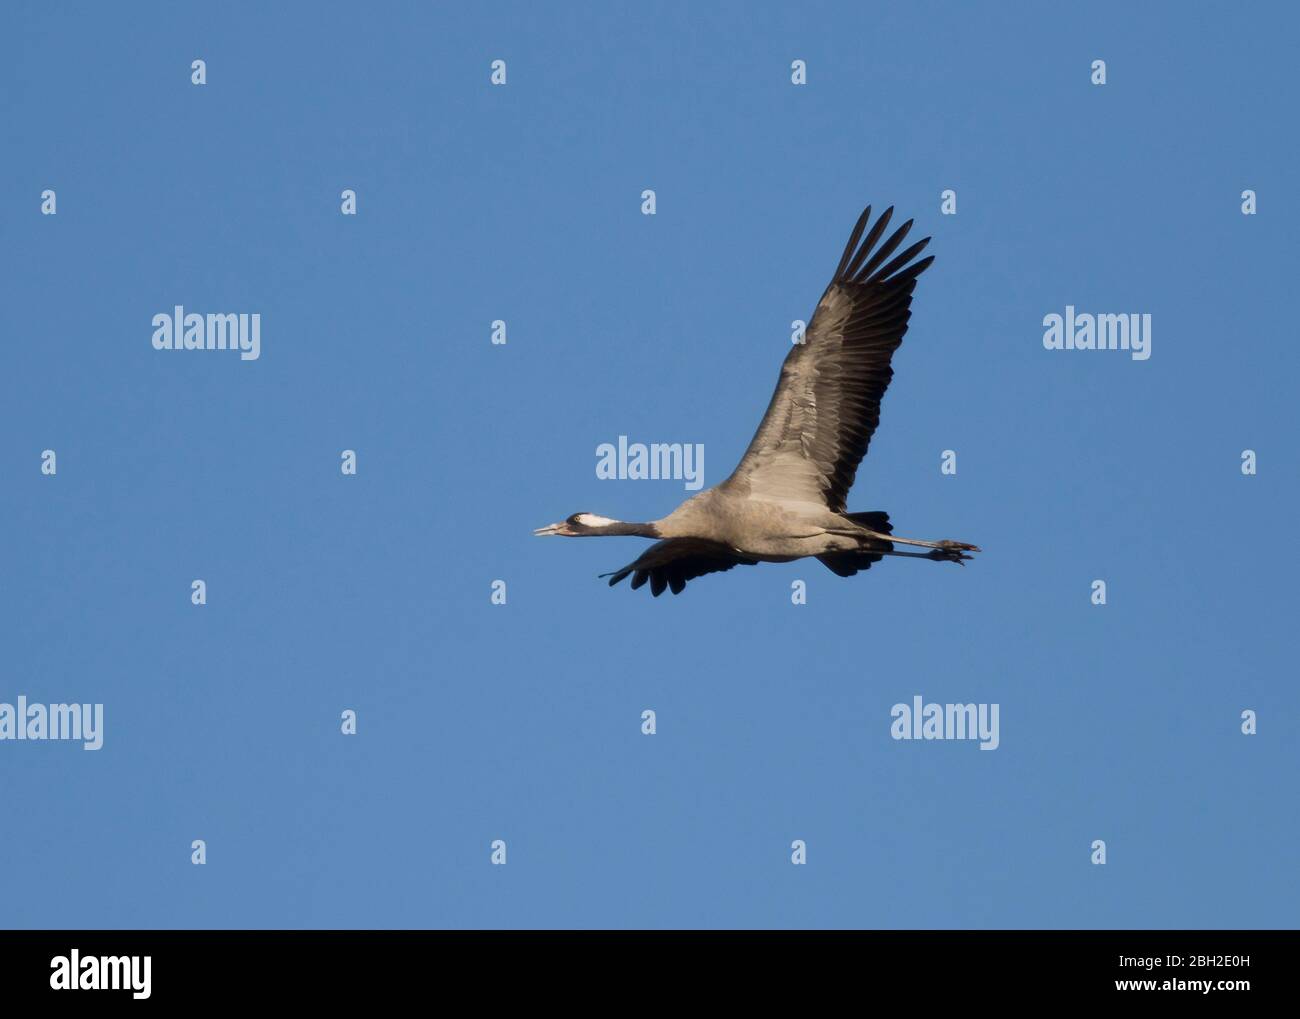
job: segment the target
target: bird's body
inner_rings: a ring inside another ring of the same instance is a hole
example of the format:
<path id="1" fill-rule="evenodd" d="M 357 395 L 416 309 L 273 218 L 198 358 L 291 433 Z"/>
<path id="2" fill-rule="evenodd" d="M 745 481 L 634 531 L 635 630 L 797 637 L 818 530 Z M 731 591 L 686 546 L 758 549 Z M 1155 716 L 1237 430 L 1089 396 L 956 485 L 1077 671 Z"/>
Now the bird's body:
<path id="1" fill-rule="evenodd" d="M 838 266 L 800 343 L 788 354 L 766 414 L 739 465 L 727 480 L 690 498 L 668 516 L 648 524 L 626 523 L 582 512 L 534 533 L 573 536 L 626 535 L 661 539 L 636 560 L 608 577 L 612 586 L 631 574 L 633 589 L 649 581 L 656 596 L 668 587 L 678 594 L 688 581 L 704 574 L 762 562 L 786 562 L 812 555 L 840 576 L 851 576 L 890 554 L 962 563 L 977 547 L 961 542 L 896 538 L 884 512 L 846 513 L 846 497 L 879 420 L 880 401 L 892 377 L 891 358 L 906 333 L 915 281 L 934 259 L 911 260 L 928 244 L 928 237 L 886 263 L 910 229 L 911 220 L 875 249 L 893 212 L 888 209 L 863 238 L 871 213 L 869 206 L 859 219 Z M 896 544 L 926 548 L 928 552 L 898 551 Z"/>
<path id="2" fill-rule="evenodd" d="M 854 526 L 842 517 L 824 508 L 806 504 L 788 505 L 754 498 L 718 485 L 693 497 L 655 525 L 657 532 L 665 538 L 698 538 L 711 541 L 763 561 L 781 562 L 834 550 L 848 550 L 856 547 L 855 538 L 835 534 L 834 530 Z"/>

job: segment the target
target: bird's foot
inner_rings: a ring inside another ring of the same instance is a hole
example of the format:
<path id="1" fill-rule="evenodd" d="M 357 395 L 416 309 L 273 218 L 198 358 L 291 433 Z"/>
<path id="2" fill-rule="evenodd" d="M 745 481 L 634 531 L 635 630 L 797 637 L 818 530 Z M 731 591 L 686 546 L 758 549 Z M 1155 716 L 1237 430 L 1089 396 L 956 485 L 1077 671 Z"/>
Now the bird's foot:
<path id="1" fill-rule="evenodd" d="M 969 552 L 977 552 L 981 550 L 975 545 L 951 540 L 943 540 L 937 543 L 938 546 L 929 553 L 929 557 L 937 561 L 955 562 L 959 565 L 963 565 L 965 561 L 970 560 L 974 557 L 964 553 Z"/>

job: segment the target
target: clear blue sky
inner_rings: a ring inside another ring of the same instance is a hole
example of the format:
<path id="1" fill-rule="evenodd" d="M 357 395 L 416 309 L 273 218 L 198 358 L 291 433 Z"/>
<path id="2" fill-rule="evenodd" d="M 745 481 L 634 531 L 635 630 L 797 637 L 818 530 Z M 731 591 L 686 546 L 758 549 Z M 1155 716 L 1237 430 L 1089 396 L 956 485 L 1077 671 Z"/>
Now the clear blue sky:
<path id="1" fill-rule="evenodd" d="M 0 922 L 7 926 L 1294 926 L 1298 917 L 1295 599 L 1297 466 L 1295 11 L 1287 5 L 880 5 L 866 4 L 482 5 L 7 5 L 0 31 L 5 158 L 0 163 L 0 300 L 5 650 L 0 700 L 103 702 L 104 748 L 0 742 Z M 727 476 L 761 418 L 796 318 L 808 317 L 865 203 L 915 217 L 938 259 L 919 284 L 912 322 L 850 510 L 889 510 L 900 534 L 973 540 L 986 550 L 969 568 L 895 559 L 847 581 L 810 561 L 710 576 L 660 600 L 595 579 L 640 553 L 639 539 L 537 540 L 531 530 L 581 509 L 636 521 L 666 515 L 685 494 L 681 482 L 597 480 L 595 446 L 618 440 L 704 443 L 706 484 Z M 262 314 L 261 359 L 151 349 L 151 317 L 174 307 Z M 929 701 L 999 703 L 1001 746 L 891 740 L 890 706 L 919 694 Z M 1153 355 L 1044 351 L 1042 317 L 1065 308 L 1153 315 Z M 341 189 L 357 190 L 359 215 L 340 215 Z M 358 475 L 340 475 L 341 450 L 359 452 Z M 807 60 L 808 85 L 790 85 L 791 60 Z M 1258 736 L 1240 734 L 1242 710 L 1258 711 Z M 192 579 L 207 580 L 208 605 L 190 604 Z M 958 192 L 958 215 L 939 214 L 943 189 Z M 958 452 L 958 475 L 940 475 L 942 450 Z M 639 213 L 644 188 L 658 192 L 657 216 Z M 1107 85 L 1089 84 L 1092 60 L 1107 61 Z M 191 840 L 206 839 L 208 863 L 190 864 Z M 792 840 L 807 841 L 808 865 L 790 864 Z M 1258 476 L 1240 473 L 1245 448 L 1258 451 Z M 507 60 L 508 85 L 488 83 L 496 58 Z M 494 579 L 508 582 L 508 605 L 489 603 Z M 357 736 L 338 732 L 347 708 L 359 712 Z M 509 844 L 505 868 L 488 861 L 496 838 Z M 508 322 L 508 344 L 488 342 L 494 319 Z M 1108 605 L 1090 604 L 1093 580 L 1108 582 Z M 1245 188 L 1257 190 L 1259 214 L 1240 214 Z M 791 605 L 793 580 L 808 582 L 808 605 Z M 657 711 L 657 735 L 640 734 L 642 710 Z M 1107 841 L 1107 865 L 1090 864 L 1092 840 Z M 57 476 L 39 473 L 45 448 L 57 451 Z M 57 215 L 39 214 L 44 189 L 57 191 Z"/>

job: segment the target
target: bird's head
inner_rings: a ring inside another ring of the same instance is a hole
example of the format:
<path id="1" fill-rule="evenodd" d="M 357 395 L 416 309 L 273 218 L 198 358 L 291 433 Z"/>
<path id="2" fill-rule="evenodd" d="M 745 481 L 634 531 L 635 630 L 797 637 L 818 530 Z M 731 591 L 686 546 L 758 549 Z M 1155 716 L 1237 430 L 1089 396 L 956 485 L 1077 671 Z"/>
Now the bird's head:
<path id="1" fill-rule="evenodd" d="M 589 536 L 609 533 L 609 529 L 620 522 L 591 513 L 579 512 L 571 515 L 563 521 L 535 530 L 534 534 L 538 536 Z"/>

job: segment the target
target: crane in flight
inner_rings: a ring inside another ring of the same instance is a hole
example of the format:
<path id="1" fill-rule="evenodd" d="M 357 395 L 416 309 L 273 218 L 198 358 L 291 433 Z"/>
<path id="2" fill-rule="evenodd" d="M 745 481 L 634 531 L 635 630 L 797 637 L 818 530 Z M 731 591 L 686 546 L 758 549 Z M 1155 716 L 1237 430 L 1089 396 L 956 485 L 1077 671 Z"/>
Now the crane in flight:
<path id="1" fill-rule="evenodd" d="M 913 261 L 931 240 L 926 237 L 890 259 L 912 228 L 910 219 L 878 246 L 895 210 L 888 208 L 869 229 L 871 206 L 859 218 L 803 338 L 787 355 L 767 411 L 739 465 L 727 480 L 688 499 L 666 517 L 646 523 L 623 522 L 583 511 L 534 532 L 538 535 L 583 536 L 636 536 L 659 540 L 634 561 L 606 576 L 611 587 L 631 575 L 633 590 L 649 582 L 653 594 L 680 593 L 691 579 L 737 566 L 814 557 L 839 576 L 850 577 L 890 555 L 962 564 L 978 547 L 953 540 L 929 541 L 897 537 L 885 512 L 846 512 L 846 498 L 879 421 L 881 400 L 892 378 L 891 360 L 908 328 L 913 290 L 934 256 Z M 930 551 L 901 551 L 899 545 Z"/>

